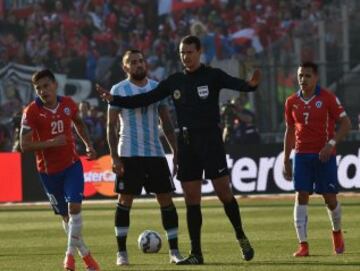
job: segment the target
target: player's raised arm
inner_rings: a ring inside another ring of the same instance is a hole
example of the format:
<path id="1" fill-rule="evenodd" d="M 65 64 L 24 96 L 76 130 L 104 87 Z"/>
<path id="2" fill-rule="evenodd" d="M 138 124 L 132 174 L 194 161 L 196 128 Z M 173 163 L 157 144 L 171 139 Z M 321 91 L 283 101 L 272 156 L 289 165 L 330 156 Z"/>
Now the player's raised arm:
<path id="1" fill-rule="evenodd" d="M 158 86 L 149 92 L 125 97 L 116 95 L 117 96 L 112 96 L 109 92 L 97 84 L 96 90 L 99 94 L 101 98 L 106 100 L 112 105 L 119 106 L 125 108 L 134 108 L 147 106 L 163 99 L 170 95 L 171 89 L 168 85 L 167 80 L 160 82 Z"/>

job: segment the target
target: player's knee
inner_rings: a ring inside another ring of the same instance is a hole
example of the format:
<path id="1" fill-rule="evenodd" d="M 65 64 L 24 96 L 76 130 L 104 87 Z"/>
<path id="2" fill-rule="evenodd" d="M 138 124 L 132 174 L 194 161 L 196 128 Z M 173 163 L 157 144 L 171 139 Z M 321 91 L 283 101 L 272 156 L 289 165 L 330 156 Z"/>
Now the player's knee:
<path id="1" fill-rule="evenodd" d="M 118 203 L 119 203 L 124 206 L 131 207 L 132 205 L 133 200 L 134 196 L 129 194 L 120 194 L 118 199 Z"/>
<path id="2" fill-rule="evenodd" d="M 231 193 L 227 192 L 223 192 L 225 193 L 217 193 L 217 195 L 220 201 L 224 204 L 230 203 L 233 199 L 234 197 L 232 193 L 230 192 Z"/>
<path id="3" fill-rule="evenodd" d="M 325 203 L 330 210 L 334 210 L 337 206 L 337 199 L 335 198 L 327 198 L 325 197 L 324 199 Z"/>
<path id="4" fill-rule="evenodd" d="M 297 192 L 296 195 L 296 199 L 295 199 L 297 204 L 302 205 L 307 205 L 309 200 L 309 194 L 304 192 Z"/>
<path id="5" fill-rule="evenodd" d="M 197 193 L 187 193 L 185 194 L 184 195 L 185 201 L 187 205 L 196 205 L 200 204 L 201 200 L 201 194 Z"/>
<path id="6" fill-rule="evenodd" d="M 81 211 L 81 203 L 71 203 L 73 202 L 69 203 L 69 214 L 79 214 Z"/>
<path id="7" fill-rule="evenodd" d="M 173 203 L 171 195 L 168 193 L 162 193 L 160 194 L 156 194 L 156 197 L 158 202 L 161 207 L 165 207 L 168 206 L 173 205 Z"/>

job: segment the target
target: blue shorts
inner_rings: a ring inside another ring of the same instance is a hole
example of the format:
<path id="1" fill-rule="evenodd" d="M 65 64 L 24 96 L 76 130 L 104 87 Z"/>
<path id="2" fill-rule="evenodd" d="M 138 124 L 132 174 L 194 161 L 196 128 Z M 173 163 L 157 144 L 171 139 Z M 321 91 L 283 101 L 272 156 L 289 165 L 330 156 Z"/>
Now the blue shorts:
<path id="1" fill-rule="evenodd" d="M 41 180 L 43 187 L 55 213 L 61 215 L 68 215 L 68 202 L 81 203 L 83 198 L 84 184 L 84 177 L 82 164 L 79 160 L 64 170 L 58 173 L 47 175 L 49 174 L 40 173 Z"/>
<path id="2" fill-rule="evenodd" d="M 337 172 L 336 157 L 332 156 L 327 162 L 321 162 L 319 159 L 319 154 L 295 154 L 293 167 L 295 191 L 306 191 L 312 194 L 314 191 L 319 194 L 330 193 L 338 193 L 338 185 Z"/>

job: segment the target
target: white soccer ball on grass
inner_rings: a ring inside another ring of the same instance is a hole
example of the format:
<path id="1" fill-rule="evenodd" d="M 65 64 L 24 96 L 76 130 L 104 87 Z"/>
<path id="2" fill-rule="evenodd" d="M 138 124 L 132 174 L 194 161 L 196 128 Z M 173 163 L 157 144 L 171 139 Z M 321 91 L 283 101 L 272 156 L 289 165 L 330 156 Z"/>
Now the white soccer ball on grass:
<path id="1" fill-rule="evenodd" d="M 158 232 L 151 230 L 146 230 L 140 234 L 138 238 L 138 246 L 141 251 L 145 253 L 157 253 L 161 249 L 162 241 L 160 234 Z"/>

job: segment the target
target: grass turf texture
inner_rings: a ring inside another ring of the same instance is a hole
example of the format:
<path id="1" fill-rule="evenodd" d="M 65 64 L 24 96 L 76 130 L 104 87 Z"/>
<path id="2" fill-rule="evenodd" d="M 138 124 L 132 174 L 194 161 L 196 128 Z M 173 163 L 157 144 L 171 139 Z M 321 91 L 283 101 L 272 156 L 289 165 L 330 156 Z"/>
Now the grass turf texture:
<path id="1" fill-rule="evenodd" d="M 326 210 L 320 198 L 311 198 L 309 211 L 308 237 L 311 257 L 301 258 L 293 258 L 292 254 L 298 246 L 293 225 L 293 199 L 262 198 L 239 198 L 244 226 L 256 252 L 254 260 L 247 262 L 242 261 L 238 244 L 235 240 L 233 231 L 220 203 L 215 200 L 204 200 L 202 206 L 203 217 L 202 240 L 205 266 L 177 266 L 168 264 L 168 248 L 160 218 L 160 211 L 156 202 L 135 202 L 131 214 L 131 223 L 128 238 L 128 247 L 130 266 L 120 267 L 115 266 L 116 245 L 113 222 L 114 218 L 115 204 L 85 204 L 83 212 L 84 220 L 84 237 L 93 254 L 99 262 L 103 271 L 120 270 L 249 270 L 253 271 L 268 270 L 314 270 L 318 271 L 341 270 L 360 270 L 360 232 L 359 197 L 340 197 L 343 209 L 343 223 L 346 251 L 344 255 L 333 255 L 332 249 L 330 225 Z M 0 207 L 0 271 L 31 270 L 62 270 L 62 264 L 66 243 L 66 239 L 59 218 L 54 216 L 47 206 L 1 206 Z M 137 236 L 145 229 L 152 229 L 162 233 L 163 245 L 158 254 L 142 254 L 137 247 Z M 189 249 L 189 241 L 185 217 L 185 207 L 183 202 L 176 202 L 179 215 L 179 243 L 182 254 L 186 256 Z M 77 270 L 84 270 L 81 260 L 77 257 Z"/>

